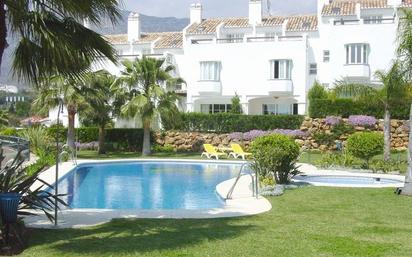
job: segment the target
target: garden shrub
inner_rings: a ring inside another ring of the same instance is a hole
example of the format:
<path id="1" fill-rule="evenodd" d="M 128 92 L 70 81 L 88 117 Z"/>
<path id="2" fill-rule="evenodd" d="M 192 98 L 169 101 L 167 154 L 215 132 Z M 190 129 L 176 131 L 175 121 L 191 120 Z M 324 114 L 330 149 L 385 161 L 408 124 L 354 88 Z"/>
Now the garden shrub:
<path id="1" fill-rule="evenodd" d="M 256 171 L 262 179 L 273 177 L 277 184 L 285 184 L 289 183 L 291 178 L 298 173 L 296 164 L 300 151 L 299 145 L 291 138 L 285 135 L 275 134 L 273 135 L 269 135 L 256 138 L 252 143 L 251 147 L 251 151 L 253 155 L 253 161 L 251 165 L 252 169 Z"/>
<path id="2" fill-rule="evenodd" d="M 178 123 L 168 121 L 171 119 L 163 119 L 162 122 L 164 128 L 170 130 L 205 132 L 225 133 L 238 132 L 245 132 L 253 130 L 263 130 L 286 129 L 298 129 L 303 121 L 304 117 L 299 115 L 248 115 L 228 113 L 218 113 L 214 114 L 202 113 L 180 113 L 178 119 L 182 121 Z"/>
<path id="3" fill-rule="evenodd" d="M 30 149 L 33 153 L 38 154 L 44 151 L 48 151 L 53 141 L 48 132 L 46 128 L 39 126 L 37 127 L 33 127 L 25 129 L 20 131 L 19 136 L 29 141 L 30 141 Z"/>
<path id="4" fill-rule="evenodd" d="M 347 151 L 352 155 L 365 161 L 365 167 L 368 168 L 369 166 L 369 160 L 373 157 L 379 154 L 383 154 L 383 147 L 384 145 L 383 136 L 381 133 L 373 132 L 358 132 L 348 137 L 346 147 Z"/>
<path id="5" fill-rule="evenodd" d="M 317 163 L 315 164 L 323 168 L 340 167 L 348 167 L 352 168 L 360 163 L 360 160 L 348 153 L 348 151 L 344 151 L 340 153 L 328 153 L 322 154 L 321 159 L 315 162 Z"/>
<path id="6" fill-rule="evenodd" d="M 318 133 L 314 133 L 313 137 L 316 142 L 322 145 L 325 145 L 330 146 L 334 144 L 336 139 L 337 139 L 336 135 L 330 133 L 320 132 L 316 132 Z"/>
<path id="7" fill-rule="evenodd" d="M 18 136 L 18 131 L 14 128 L 9 127 L 7 128 L 6 128 L 1 131 L 0 130 L 0 135 L 7 136 Z"/>
<path id="8" fill-rule="evenodd" d="M 162 146 L 157 144 L 152 147 L 153 152 L 162 153 L 173 153 L 175 151 L 173 146 L 171 145 L 166 144 Z"/>
<path id="9" fill-rule="evenodd" d="M 364 100 L 356 100 L 346 98 L 344 99 L 314 99 L 310 101 L 309 108 L 309 116 L 313 118 L 324 118 L 328 116 L 340 116 L 346 118 L 352 115 L 364 115 L 373 116 L 377 118 L 383 118 L 384 114 L 384 109 L 381 103 L 377 101 L 372 100 L 368 101 Z M 404 102 L 397 102 L 393 103 L 391 111 L 391 117 L 395 119 L 402 119 L 406 120 L 409 119 L 409 104 Z"/>
<path id="10" fill-rule="evenodd" d="M 328 93 L 325 87 L 321 85 L 317 80 L 313 85 L 308 92 L 308 96 L 309 102 L 315 99 L 327 99 L 328 97 Z"/>

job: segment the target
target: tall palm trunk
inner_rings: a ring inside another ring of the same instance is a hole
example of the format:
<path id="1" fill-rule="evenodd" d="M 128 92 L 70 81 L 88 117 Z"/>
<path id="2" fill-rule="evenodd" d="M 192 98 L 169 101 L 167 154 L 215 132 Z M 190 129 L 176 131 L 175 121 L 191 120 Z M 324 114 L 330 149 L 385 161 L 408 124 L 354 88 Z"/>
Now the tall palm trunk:
<path id="1" fill-rule="evenodd" d="M 66 108 L 68 108 L 68 127 L 67 140 L 67 144 L 71 150 L 75 151 L 75 122 L 76 108 L 73 106 L 70 105 Z"/>
<path id="2" fill-rule="evenodd" d="M 404 188 L 402 190 L 402 194 L 405 195 L 411 195 L 412 197 L 412 103 L 410 108 L 409 125 L 409 134 L 408 153 L 408 166 L 407 173 L 406 175 Z"/>
<path id="3" fill-rule="evenodd" d="M 384 159 L 385 161 L 389 161 L 390 159 L 391 139 L 391 119 L 389 110 L 386 106 L 385 108 L 384 121 Z"/>
<path id="4" fill-rule="evenodd" d="M 1 67 L 4 51 L 7 47 L 7 40 L 6 13 L 4 0 L 0 0 L 0 67 Z"/>
<path id="5" fill-rule="evenodd" d="M 151 154 L 151 150 L 150 135 L 150 120 L 144 120 L 143 123 L 143 142 L 142 155 L 146 156 Z"/>
<path id="6" fill-rule="evenodd" d="M 98 146 L 98 154 L 105 154 L 106 152 L 104 147 L 105 135 L 105 127 L 104 125 L 99 127 L 99 131 Z"/>

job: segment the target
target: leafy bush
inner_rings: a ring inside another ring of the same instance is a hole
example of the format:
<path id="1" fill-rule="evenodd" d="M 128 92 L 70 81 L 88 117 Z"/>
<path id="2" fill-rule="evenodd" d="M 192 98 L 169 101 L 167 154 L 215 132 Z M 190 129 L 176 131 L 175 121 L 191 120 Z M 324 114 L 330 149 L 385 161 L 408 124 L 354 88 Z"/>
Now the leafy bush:
<path id="1" fill-rule="evenodd" d="M 276 129 L 298 129 L 304 120 L 303 116 L 295 115 L 247 115 L 227 113 L 218 113 L 214 114 L 202 113 L 180 113 L 178 118 L 182 122 L 171 124 L 165 119 L 161 120 L 165 129 L 172 130 L 188 131 L 209 132 L 223 133 L 240 132 L 245 132 L 253 130 L 264 130 L 264 131 Z"/>
<path id="2" fill-rule="evenodd" d="M 109 149 L 120 151 L 141 151 L 142 146 L 143 142 L 143 129 L 133 129 L 114 128 L 110 129 L 105 129 L 105 140 Z M 86 127 L 82 128 L 77 128 L 75 134 L 76 132 L 76 138 L 78 142 L 82 146 L 81 144 L 94 142 L 98 140 L 98 128 L 92 127 Z M 54 140 L 56 133 L 59 133 L 60 141 L 65 143 L 67 136 L 67 128 L 54 126 L 48 129 L 49 134 Z M 86 148 L 89 146 L 85 146 Z"/>
<path id="3" fill-rule="evenodd" d="M 313 137 L 317 143 L 322 144 L 320 145 L 325 145 L 330 146 L 334 144 L 337 137 L 336 136 L 336 135 L 329 133 L 322 132 L 318 132 L 314 134 Z"/>
<path id="4" fill-rule="evenodd" d="M 309 109 L 309 113 L 310 117 L 315 118 L 323 118 L 329 116 L 339 116 L 347 118 L 352 115 L 364 115 L 373 116 L 379 118 L 383 118 L 384 114 L 384 109 L 381 103 L 377 101 L 370 99 L 369 101 L 361 100 L 354 101 L 353 99 L 346 99 L 314 99 L 310 101 Z M 408 103 L 402 102 L 397 102 L 392 104 L 391 117 L 395 119 L 402 119 L 406 120 L 409 119 L 409 107 Z"/>
<path id="5" fill-rule="evenodd" d="M 155 145 L 153 146 L 153 150 L 154 152 L 163 153 L 173 153 L 175 151 L 173 146 L 171 145 L 166 144 L 163 146 L 159 145 Z"/>
<path id="6" fill-rule="evenodd" d="M 391 160 L 387 161 L 381 160 L 372 160 L 369 165 L 370 169 L 375 173 L 379 171 L 386 173 L 395 171 L 399 172 L 403 171 L 402 166 L 408 165 L 407 164 L 407 162 L 399 160 Z"/>
<path id="7" fill-rule="evenodd" d="M 0 130 L 0 135 L 7 136 L 18 136 L 18 131 L 14 128 L 8 127 L 10 128 L 6 128 L 1 131 Z"/>
<path id="8" fill-rule="evenodd" d="M 365 161 L 366 168 L 370 167 L 369 166 L 369 160 L 373 157 L 379 154 L 383 154 L 383 149 L 384 143 L 382 134 L 375 132 L 358 132 L 348 137 L 346 147 L 347 151 L 352 155 Z"/>
<path id="9" fill-rule="evenodd" d="M 44 170 L 42 164 L 30 170 L 26 167 L 23 167 L 23 162 L 19 152 L 13 163 L 4 167 L 0 171 L 0 192 L 5 193 L 19 193 L 21 196 L 18 208 L 18 215 L 25 216 L 34 214 L 27 213 L 27 210 L 42 211 L 52 222 L 53 218 L 52 212 L 54 208 L 53 203 L 56 198 L 52 193 L 46 190 L 49 185 L 42 180 L 37 179 Z M 60 204 L 68 205 L 60 198 L 63 195 L 58 195 L 57 199 Z M 38 183 L 34 191 L 32 187 L 34 183 Z"/>
<path id="10" fill-rule="evenodd" d="M 328 97 L 328 93 L 324 86 L 323 86 L 317 81 L 316 81 L 308 92 L 308 96 L 309 102 L 310 102 L 315 99 L 327 99 Z"/>
<path id="11" fill-rule="evenodd" d="M 231 100 L 231 108 L 230 113 L 236 114 L 240 114 L 242 113 L 242 109 L 239 96 L 236 94 Z"/>
<path id="12" fill-rule="evenodd" d="M 352 134 L 355 130 L 353 126 L 345 124 L 346 123 L 340 123 L 336 125 L 331 129 L 331 132 L 336 136 L 336 140 L 337 139 L 341 136 L 345 134 Z"/>
<path id="13" fill-rule="evenodd" d="M 36 154 L 40 153 L 42 151 L 47 151 L 50 146 L 51 146 L 52 140 L 46 128 L 38 126 L 39 127 L 34 127 L 26 129 L 23 130 L 19 133 L 21 137 L 26 139 L 30 141 L 30 145 L 31 151 L 35 153 Z"/>
<path id="14" fill-rule="evenodd" d="M 343 153 L 328 153 L 322 154 L 322 155 L 321 159 L 316 162 L 316 166 L 317 165 L 323 168 L 340 167 L 353 167 L 358 164 L 361 161 L 350 154 L 346 151 L 341 152 Z"/>
<path id="15" fill-rule="evenodd" d="M 278 134 L 263 136 L 255 139 L 252 144 L 251 149 L 253 156 L 252 168 L 260 175 L 262 179 L 273 177 L 278 184 L 285 184 L 289 183 L 291 178 L 298 173 L 296 162 L 299 155 L 300 147 L 294 140 L 287 136 Z"/>

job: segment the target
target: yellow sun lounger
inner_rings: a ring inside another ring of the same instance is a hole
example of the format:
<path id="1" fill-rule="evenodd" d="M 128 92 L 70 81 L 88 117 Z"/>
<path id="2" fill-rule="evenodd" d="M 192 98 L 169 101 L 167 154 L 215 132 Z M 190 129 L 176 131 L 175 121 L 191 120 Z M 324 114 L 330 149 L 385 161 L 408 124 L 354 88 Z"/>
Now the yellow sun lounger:
<path id="1" fill-rule="evenodd" d="M 201 157 L 205 156 L 210 159 L 213 157 L 214 157 L 218 160 L 220 156 L 226 156 L 226 154 L 224 153 L 218 152 L 215 147 L 210 144 L 204 144 L 203 143 L 204 151 L 201 155 Z"/>
<path id="2" fill-rule="evenodd" d="M 228 156 L 234 156 L 232 157 L 236 159 L 241 156 L 244 161 L 247 157 L 252 155 L 251 153 L 245 152 L 239 144 L 231 144 L 232 152 L 228 154 L 230 155 Z"/>

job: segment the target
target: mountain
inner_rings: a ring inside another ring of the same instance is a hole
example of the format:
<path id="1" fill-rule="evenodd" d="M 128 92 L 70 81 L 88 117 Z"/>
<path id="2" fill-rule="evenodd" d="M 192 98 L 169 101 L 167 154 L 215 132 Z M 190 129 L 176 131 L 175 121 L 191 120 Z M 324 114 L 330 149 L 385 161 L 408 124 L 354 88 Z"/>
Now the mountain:
<path id="1" fill-rule="evenodd" d="M 159 32 L 176 31 L 180 31 L 189 24 L 189 19 L 185 18 L 165 17 L 158 17 L 152 16 L 142 15 L 140 16 L 141 22 L 141 27 L 143 32 Z M 12 58 L 13 52 L 18 42 L 16 38 L 9 37 L 8 40 L 9 46 L 4 53 L 3 62 L 1 66 L 0 73 L 0 84 L 4 84 L 15 85 L 21 88 L 28 86 L 23 83 L 19 83 L 16 79 L 12 78 L 10 70 L 12 62 Z M 102 34 L 123 34 L 127 33 L 127 18 L 131 11 L 121 11 L 121 18 L 115 26 L 112 25 L 108 18 L 102 18 L 100 26 L 92 26 L 92 29 Z"/>

